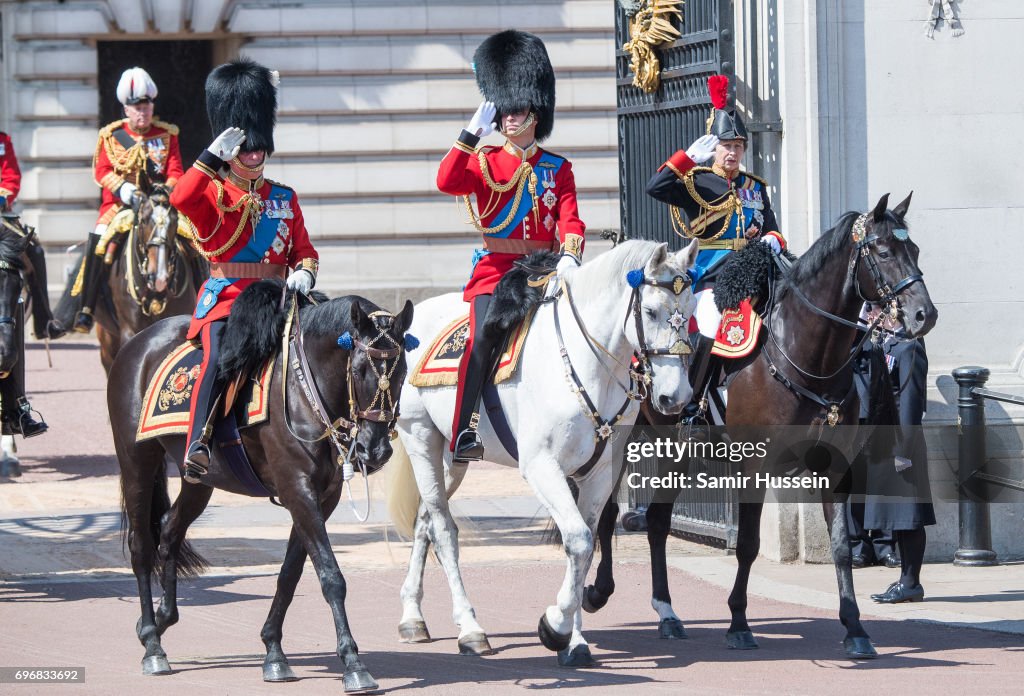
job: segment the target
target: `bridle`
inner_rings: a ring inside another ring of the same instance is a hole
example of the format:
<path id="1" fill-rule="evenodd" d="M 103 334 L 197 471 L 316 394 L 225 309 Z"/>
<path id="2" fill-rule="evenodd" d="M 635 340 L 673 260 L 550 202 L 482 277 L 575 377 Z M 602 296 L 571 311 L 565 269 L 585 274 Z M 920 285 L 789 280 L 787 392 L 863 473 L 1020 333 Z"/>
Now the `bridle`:
<path id="1" fill-rule="evenodd" d="M 644 285 L 668 290 L 677 297 L 692 286 L 692 278 L 688 275 L 676 275 L 670 280 L 665 281 L 645 278 L 642 270 L 638 269 L 628 276 L 633 289 L 627 313 L 633 315 L 639 348 L 637 358 L 640 370 L 631 370 L 631 376 L 641 387 L 644 400 L 647 396 L 647 389 L 653 380 L 654 369 L 650 360 L 651 356 L 677 356 L 683 359 L 685 366 L 686 356 L 693 354 L 686 328 L 687 321 L 678 310 L 670 316 L 669 322 L 676 334 L 676 340 L 669 346 L 662 348 L 650 348 L 647 344 L 641 312 L 642 306 L 640 291 Z"/>
<path id="2" fill-rule="evenodd" d="M 145 316 L 157 316 L 163 313 L 167 305 L 169 286 L 171 297 L 178 298 L 186 291 L 186 283 L 177 282 L 181 269 L 177 255 L 171 255 L 169 248 L 176 233 L 172 228 L 173 210 L 168 201 L 161 200 L 163 196 L 149 195 L 152 213 L 148 221 L 152 224 L 153 234 L 145 241 L 140 233 L 143 223 L 141 219 L 141 205 L 136 213 L 131 233 L 132 239 L 130 246 L 131 254 L 128 264 L 128 288 L 129 294 Z M 149 251 L 156 247 L 158 256 L 156 274 L 149 273 Z M 164 279 L 164 288 L 159 287 L 161 273 Z M 141 279 L 145 279 L 143 289 L 140 294 Z"/>
<path id="3" fill-rule="evenodd" d="M 826 375 L 817 375 L 802 368 L 785 352 L 774 331 L 773 316 L 777 308 L 774 299 L 774 283 L 770 283 L 770 294 L 766 321 L 767 331 L 774 347 L 785 360 L 804 377 L 819 380 L 832 379 L 847 369 L 870 339 L 877 346 L 882 338 L 878 328 L 886 313 L 894 320 L 898 318 L 901 311 L 900 294 L 914 283 L 923 280 L 923 273 L 910 274 L 891 286 L 883 279 L 878 263 L 872 250 L 879 239 L 878 234 L 867 235 L 866 222 L 870 214 L 860 214 L 852 226 L 851 237 L 855 244 L 854 251 L 848 266 L 848 277 L 852 277 L 858 297 L 863 301 L 888 306 L 888 310 L 879 313 L 868 325 L 853 322 L 829 312 L 815 305 L 795 283 L 791 283 L 789 288 L 803 304 L 813 312 L 831 321 L 853 329 L 863 334 L 860 340 L 855 343 L 846 359 L 836 370 Z M 838 401 L 828 399 L 792 381 L 775 365 L 767 351 L 763 351 L 769 373 L 791 391 L 816 403 L 826 409 L 826 421 L 831 428 L 840 422 L 842 407 L 856 389 L 852 380 L 846 396 Z M 865 296 L 860 282 L 859 265 L 863 258 L 875 286 L 876 298 L 872 299 Z M 905 230 L 902 236 L 894 232 L 894 236 L 901 241 L 907 241 Z M 784 271 L 781 261 L 773 255 L 777 268 Z"/>

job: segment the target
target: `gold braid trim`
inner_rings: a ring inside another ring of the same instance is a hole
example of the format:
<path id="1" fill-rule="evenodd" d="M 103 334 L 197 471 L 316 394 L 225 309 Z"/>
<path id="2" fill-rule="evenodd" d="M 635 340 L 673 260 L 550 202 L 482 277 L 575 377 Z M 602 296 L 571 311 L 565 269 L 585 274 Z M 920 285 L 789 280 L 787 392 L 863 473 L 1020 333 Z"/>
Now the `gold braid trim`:
<path id="1" fill-rule="evenodd" d="M 492 178 L 486 161 L 485 152 L 481 150 L 478 154 L 478 161 L 485 184 L 489 190 L 496 194 L 502 194 L 516 188 L 516 192 L 508 215 L 504 221 L 492 227 L 485 227 L 482 222 L 483 217 L 489 214 L 491 210 L 478 215 L 474 212 L 468 195 L 463 196 L 470 223 L 482 234 L 496 234 L 507 228 L 511 223 L 519 207 L 524 191 L 528 189 L 531 198 L 535 197 L 537 178 L 532 166 L 524 159 L 507 184 L 497 184 Z"/>
<path id="2" fill-rule="evenodd" d="M 720 230 L 710 237 L 700 236 L 684 221 L 677 206 L 670 206 L 672 221 L 677 233 L 688 240 L 696 237 L 705 242 L 717 240 L 726 233 L 732 218 L 732 213 L 738 213 L 737 226 L 741 226 L 742 214 L 742 205 L 736 192 L 731 184 L 728 192 L 722 196 L 724 200 L 720 203 L 711 203 L 705 200 L 697 191 L 694 182 L 694 174 L 705 171 L 713 172 L 712 168 L 702 167 L 695 167 L 683 178 L 683 182 L 689 194 L 701 209 L 701 213 L 694 225 L 704 231 L 711 220 L 712 215 L 725 213 L 725 220 Z M 743 236 L 743 230 L 737 229 L 737 237 Z"/>
<path id="3" fill-rule="evenodd" d="M 243 213 L 235 230 L 226 244 L 213 251 L 206 251 L 200 244 L 210 241 L 216 232 L 217 228 L 206 238 L 201 237 L 196 229 L 195 237 L 192 241 L 194 247 L 204 258 L 209 259 L 225 252 L 229 249 L 238 241 L 245 226 L 254 215 L 257 220 L 261 212 L 261 206 L 259 201 L 249 192 L 240 197 L 237 203 L 231 206 L 225 206 L 223 202 L 224 192 L 223 184 L 219 181 L 213 180 L 218 192 L 216 202 L 218 210 L 223 213 L 232 213 L 244 208 Z"/>

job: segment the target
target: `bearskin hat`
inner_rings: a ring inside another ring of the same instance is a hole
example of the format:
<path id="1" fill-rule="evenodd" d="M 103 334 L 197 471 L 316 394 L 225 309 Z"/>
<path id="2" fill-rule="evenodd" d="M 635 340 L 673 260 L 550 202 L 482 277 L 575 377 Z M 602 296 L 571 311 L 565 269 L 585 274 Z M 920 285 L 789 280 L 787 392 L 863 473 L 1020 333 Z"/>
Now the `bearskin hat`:
<path id="1" fill-rule="evenodd" d="M 721 140 L 749 139 L 748 134 L 742 119 L 735 109 L 728 107 L 728 94 L 729 86 L 728 77 L 721 75 L 714 75 L 708 78 L 708 86 L 709 94 L 712 104 L 712 115 L 708 123 L 708 133 L 716 136 Z"/>
<path id="2" fill-rule="evenodd" d="M 543 41 L 535 35 L 517 30 L 507 30 L 488 37 L 476 50 L 473 59 L 477 83 L 482 96 L 496 105 L 498 123 L 505 114 L 531 109 L 536 115 L 536 139 L 543 142 L 553 130 L 555 102 L 555 75 Z"/>
<path id="3" fill-rule="evenodd" d="M 211 72 L 206 81 L 206 106 L 211 129 L 215 136 L 232 127 L 241 128 L 247 137 L 240 150 L 248 152 L 263 150 L 268 156 L 274 152 L 273 132 L 276 122 L 277 101 L 276 86 L 278 80 L 276 73 L 247 58 L 240 58 L 221 65 Z"/>

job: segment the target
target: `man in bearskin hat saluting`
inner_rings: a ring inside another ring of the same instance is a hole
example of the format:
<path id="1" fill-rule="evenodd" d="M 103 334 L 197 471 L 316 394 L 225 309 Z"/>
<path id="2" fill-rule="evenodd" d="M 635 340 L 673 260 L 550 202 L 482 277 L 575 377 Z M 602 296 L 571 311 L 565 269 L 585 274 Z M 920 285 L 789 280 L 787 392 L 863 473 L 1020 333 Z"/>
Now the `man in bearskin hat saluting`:
<path id="1" fill-rule="evenodd" d="M 73 327 L 76 332 L 89 333 L 94 325 L 94 312 L 100 289 L 109 276 L 109 266 L 97 252 L 97 246 L 115 217 L 125 209 L 136 212 L 142 196 L 139 187 L 144 176 L 152 182 L 164 184 L 172 189 L 183 171 L 178 141 L 178 126 L 154 118 L 154 102 L 158 93 L 157 87 L 148 73 L 143 68 L 133 67 L 124 71 L 116 88 L 116 94 L 124 109 L 125 118 L 112 122 L 100 130 L 93 161 L 94 181 L 103 189 L 99 216 L 95 229 L 89 236 L 81 268 L 72 293 L 82 299 Z"/>
<path id="2" fill-rule="evenodd" d="M 749 138 L 741 116 L 728 106 L 728 77 L 716 74 L 707 80 L 713 109 L 707 124 L 707 133 L 699 138 L 686 150 L 679 150 L 663 164 L 647 185 L 647 194 L 672 206 L 673 222 L 685 237 L 698 239 L 700 249 L 694 269 L 698 303 L 694 313 L 700 335 L 693 369 L 694 401 L 685 411 L 693 416 L 715 372 L 711 350 L 722 317 L 714 302 L 713 278 L 729 254 L 755 241 L 768 244 L 776 254 L 786 247 L 768 197 L 766 181 L 739 169 Z M 712 166 L 699 166 L 710 161 Z"/>
<path id="3" fill-rule="evenodd" d="M 232 304 L 242 290 L 260 278 L 287 278 L 288 289 L 307 294 L 315 283 L 319 256 L 311 244 L 294 189 L 264 179 L 262 173 L 267 159 L 274 151 L 273 131 L 276 119 L 276 73 L 246 58 L 223 64 L 212 71 L 206 82 L 207 111 L 213 133 L 220 133 L 183 176 L 171 197 L 172 204 L 189 218 L 198 233 L 193 244 L 210 263 L 210 277 L 200 290 L 187 338 L 201 337 L 204 353 L 199 380 L 193 388 L 184 479 L 195 484 L 208 470 L 210 454 L 208 443 L 212 428 L 212 418 L 222 387 L 216 380 L 220 341 Z"/>
<path id="4" fill-rule="evenodd" d="M 585 227 L 578 215 L 575 184 L 570 161 L 537 146 L 553 131 L 555 99 L 555 76 L 543 42 L 535 35 L 511 29 L 488 37 L 473 54 L 477 85 L 485 99 L 442 162 L 436 179 L 439 191 L 464 197 L 470 221 L 482 235 L 483 245 L 462 296 L 470 305 L 470 331 L 460 364 L 452 446 L 455 461 L 481 460 L 484 450 L 477 431 L 481 393 L 500 345 L 481 330 L 493 291 L 500 278 L 513 267 L 513 262 L 536 250 L 561 251 L 556 273 L 563 278 L 581 262 Z M 480 139 L 498 130 L 507 138 L 502 147 L 477 147 Z M 476 196 L 476 212 L 471 206 L 470 195 Z"/>

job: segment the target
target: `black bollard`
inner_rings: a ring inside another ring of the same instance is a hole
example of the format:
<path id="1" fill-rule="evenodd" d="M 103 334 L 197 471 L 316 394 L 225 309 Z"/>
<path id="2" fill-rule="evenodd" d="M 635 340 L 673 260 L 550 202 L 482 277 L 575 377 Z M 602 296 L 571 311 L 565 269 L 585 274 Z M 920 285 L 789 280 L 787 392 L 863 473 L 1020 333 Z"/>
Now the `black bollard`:
<path id="1" fill-rule="evenodd" d="M 952 374 L 959 386 L 958 409 L 959 415 L 958 436 L 959 547 L 954 556 L 954 566 L 990 566 L 998 564 L 996 553 L 992 550 L 990 518 L 988 503 L 984 498 L 984 483 L 972 476 L 985 466 L 986 458 L 984 400 L 973 392 L 975 388 L 984 386 L 990 374 L 988 369 L 976 366 L 968 366 L 955 369 Z"/>

